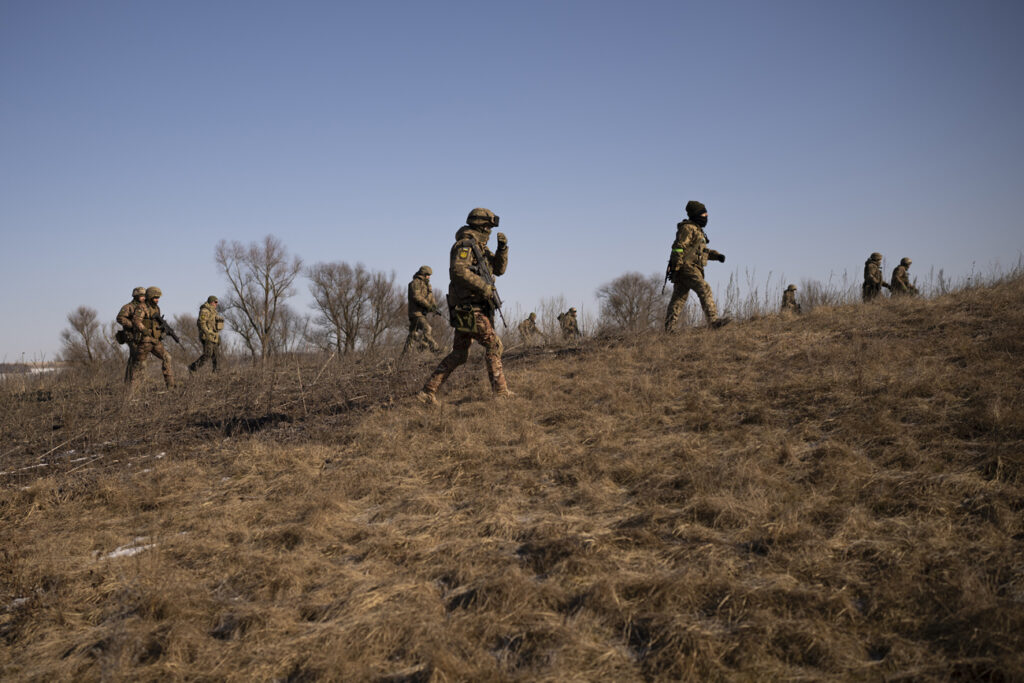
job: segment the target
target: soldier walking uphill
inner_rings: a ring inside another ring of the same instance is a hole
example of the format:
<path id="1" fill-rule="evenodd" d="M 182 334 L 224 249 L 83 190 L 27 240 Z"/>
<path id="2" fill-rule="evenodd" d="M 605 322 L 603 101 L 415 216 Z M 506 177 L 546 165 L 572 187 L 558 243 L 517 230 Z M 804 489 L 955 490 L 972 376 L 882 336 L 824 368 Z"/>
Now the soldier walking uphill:
<path id="1" fill-rule="evenodd" d="M 217 313 L 219 301 L 216 296 L 211 295 L 200 308 L 197 319 L 197 324 L 202 350 L 202 355 L 189 365 L 190 372 L 194 372 L 204 365 L 208 360 L 211 364 L 211 371 L 216 372 L 218 367 L 220 339 L 219 335 L 224 325 L 224 318 Z"/>
<path id="2" fill-rule="evenodd" d="M 440 314 L 430 283 L 430 278 L 433 270 L 425 264 L 417 272 L 408 286 L 408 304 L 409 332 L 402 353 L 406 353 L 412 345 L 417 350 L 429 349 L 432 353 L 441 350 L 432 335 L 432 330 L 427 319 L 428 314 Z"/>
<path id="3" fill-rule="evenodd" d="M 689 201 L 686 206 L 687 219 L 677 224 L 677 230 L 670 257 L 666 275 L 673 283 L 673 290 L 666 316 L 665 329 L 669 332 L 674 331 L 679 316 L 684 308 L 690 289 L 696 292 L 708 324 L 715 328 L 730 322 L 728 318 L 719 319 L 711 288 L 704 279 L 704 269 L 709 259 L 725 263 L 725 256 L 717 251 L 707 249 L 708 238 L 705 231 L 708 216 L 705 205 L 697 201 Z"/>
<path id="4" fill-rule="evenodd" d="M 145 292 L 145 301 L 134 310 L 132 321 L 132 326 L 139 339 L 137 352 L 128 369 L 128 382 L 133 385 L 144 369 L 146 357 L 151 354 L 161 359 L 163 376 L 167 387 L 174 386 L 171 358 L 161 340 L 167 328 L 159 307 L 159 301 L 163 292 L 157 287 L 149 287 Z"/>
<path id="5" fill-rule="evenodd" d="M 493 317 L 500 303 L 493 286 L 493 278 L 504 274 L 508 260 L 507 238 L 502 232 L 497 233 L 497 250 L 492 253 L 487 245 L 492 229 L 499 225 L 499 217 L 489 210 L 477 207 L 469 213 L 466 225 L 457 231 L 455 241 L 450 253 L 450 281 L 448 299 L 450 321 L 455 329 L 453 348 L 450 354 L 441 361 L 418 395 L 419 400 L 425 403 L 436 403 L 436 392 L 452 372 L 467 361 L 471 343 L 475 340 L 483 346 L 491 388 L 496 396 L 509 397 L 513 394 L 508 390 L 501 363 L 502 343 L 494 328 Z"/>
<path id="6" fill-rule="evenodd" d="M 879 296 L 883 287 L 889 289 L 890 287 L 883 279 L 881 268 L 882 254 L 875 252 L 865 261 L 864 274 L 864 281 L 862 287 L 862 301 L 867 302 L 873 300 Z"/>
<path id="7" fill-rule="evenodd" d="M 129 357 L 125 372 L 125 383 L 131 383 L 131 369 L 136 357 L 140 338 L 132 322 L 135 311 L 139 306 L 144 305 L 146 291 L 145 287 L 139 286 L 132 289 L 132 300 L 121 307 L 116 320 L 123 328 L 117 332 L 116 339 L 120 344 L 127 344 L 129 352 Z"/>
<path id="8" fill-rule="evenodd" d="M 919 292 L 917 288 L 910 283 L 908 271 L 912 261 L 909 257 L 904 257 L 893 271 L 891 279 L 890 290 L 892 296 L 916 296 Z"/>
<path id="9" fill-rule="evenodd" d="M 790 313 L 797 314 L 801 313 L 801 306 L 796 300 L 796 294 L 797 288 L 794 284 L 790 284 L 783 293 L 781 307 L 781 311 L 784 313 Z"/>
<path id="10" fill-rule="evenodd" d="M 521 322 L 517 328 L 523 343 L 528 344 L 534 344 L 538 337 L 544 336 L 536 324 L 536 312 L 531 312 L 528 317 Z"/>
<path id="11" fill-rule="evenodd" d="M 557 318 L 562 332 L 563 339 L 570 340 L 576 340 L 583 337 L 578 325 L 577 310 L 574 306 L 567 311 L 559 314 Z"/>

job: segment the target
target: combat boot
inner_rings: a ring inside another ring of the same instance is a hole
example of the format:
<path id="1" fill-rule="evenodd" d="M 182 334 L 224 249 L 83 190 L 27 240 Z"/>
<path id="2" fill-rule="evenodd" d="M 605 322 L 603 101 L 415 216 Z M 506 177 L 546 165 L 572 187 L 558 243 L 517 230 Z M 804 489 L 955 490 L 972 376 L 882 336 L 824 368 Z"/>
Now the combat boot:
<path id="1" fill-rule="evenodd" d="M 422 390 L 415 395 L 418 401 L 426 405 L 438 405 L 438 402 L 435 393 L 424 390 Z"/>

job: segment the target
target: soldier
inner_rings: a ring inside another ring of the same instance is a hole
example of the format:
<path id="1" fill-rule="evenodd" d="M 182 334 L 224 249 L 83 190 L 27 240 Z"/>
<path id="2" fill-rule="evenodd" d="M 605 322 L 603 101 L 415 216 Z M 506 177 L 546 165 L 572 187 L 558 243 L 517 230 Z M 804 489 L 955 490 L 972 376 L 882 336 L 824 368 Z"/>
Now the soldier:
<path id="1" fill-rule="evenodd" d="M 910 258 L 904 257 L 893 271 L 891 280 L 890 291 L 892 296 L 904 295 L 915 296 L 919 293 L 917 288 L 909 282 L 908 270 L 912 262 Z"/>
<path id="2" fill-rule="evenodd" d="M 884 281 L 881 270 L 882 254 L 875 252 L 870 255 L 869 259 L 865 261 L 864 274 L 864 281 L 862 287 L 862 301 L 867 302 L 872 300 L 879 296 L 883 287 L 889 289 L 889 285 Z"/>
<path id="3" fill-rule="evenodd" d="M 162 294 L 160 288 L 154 286 L 146 289 L 145 294 L 145 301 L 137 307 L 133 314 L 132 325 L 139 339 L 138 347 L 134 362 L 130 363 L 128 371 L 128 382 L 133 385 L 138 374 L 144 370 L 146 357 L 151 354 L 161 359 L 165 385 L 169 388 L 174 386 L 174 381 L 171 363 L 171 357 L 164 347 L 161 341 L 164 331 L 164 326 L 161 322 L 163 318 L 158 305 Z"/>
<path id="4" fill-rule="evenodd" d="M 424 403 L 437 404 L 436 392 L 450 374 L 467 360 L 471 344 L 474 339 L 483 346 L 492 393 L 500 397 L 511 397 L 513 393 L 508 390 L 501 363 L 502 343 L 494 328 L 493 319 L 497 294 L 481 274 L 486 269 L 494 278 L 505 273 L 508 260 L 507 238 L 502 232 L 497 233 L 497 250 L 492 253 L 487 245 L 492 229 L 499 225 L 499 217 L 488 209 L 476 208 L 469 213 L 466 225 L 458 230 L 450 254 L 450 281 L 448 299 L 450 321 L 455 329 L 453 348 L 450 354 L 443 359 L 417 396 Z"/>
<path id="5" fill-rule="evenodd" d="M 194 373 L 208 361 L 211 361 L 211 371 L 216 372 L 218 367 L 220 339 L 219 335 L 224 325 L 224 318 L 217 313 L 219 302 L 217 296 L 211 295 L 200 308 L 197 319 L 199 337 L 202 344 L 202 355 L 189 365 L 189 371 Z"/>
<path id="6" fill-rule="evenodd" d="M 441 349 L 432 336 L 432 330 L 426 316 L 431 313 L 441 315 L 430 283 L 432 269 L 425 264 L 417 272 L 408 286 L 408 304 L 409 332 L 402 353 L 406 353 L 413 344 L 417 350 L 428 349 L 435 353 Z"/>
<path id="7" fill-rule="evenodd" d="M 517 329 L 524 344 L 531 344 L 535 342 L 538 336 L 544 336 L 536 324 L 536 312 L 531 312 L 528 317 L 521 322 Z"/>
<path id="8" fill-rule="evenodd" d="M 797 288 L 794 284 L 790 284 L 786 289 L 783 294 L 781 307 L 781 311 L 785 313 L 790 313 L 801 314 L 801 306 L 796 301 L 796 294 Z"/>
<path id="9" fill-rule="evenodd" d="M 135 309 L 144 303 L 146 288 L 139 285 L 132 290 L 132 300 L 121 307 L 116 320 L 122 327 L 117 336 L 117 342 L 128 344 L 129 357 L 125 372 L 125 382 L 130 384 L 131 376 L 131 369 L 133 360 L 137 353 L 138 343 L 140 338 L 137 334 L 132 322 Z"/>
<path id="10" fill-rule="evenodd" d="M 697 201 L 689 201 L 686 206 L 687 219 L 677 224 L 677 230 L 665 278 L 672 280 L 674 287 L 666 315 L 665 328 L 667 332 L 673 332 L 679 316 L 685 306 L 686 300 L 691 289 L 696 292 L 708 324 L 714 327 L 719 327 L 729 322 L 728 318 L 719 319 L 712 291 L 704 277 L 704 269 L 709 259 L 725 263 L 725 255 L 707 248 L 708 238 L 705 231 L 708 216 L 706 206 Z"/>
<path id="11" fill-rule="evenodd" d="M 574 340 L 581 338 L 582 335 L 578 326 L 577 311 L 576 307 L 571 307 L 569 310 L 558 315 L 557 319 L 560 324 L 563 339 Z"/>

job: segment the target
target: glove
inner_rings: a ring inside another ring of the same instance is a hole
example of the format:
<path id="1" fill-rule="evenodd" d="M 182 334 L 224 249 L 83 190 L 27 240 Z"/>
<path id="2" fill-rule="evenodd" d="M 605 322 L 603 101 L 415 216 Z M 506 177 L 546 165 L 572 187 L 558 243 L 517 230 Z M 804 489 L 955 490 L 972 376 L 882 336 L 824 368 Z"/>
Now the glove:
<path id="1" fill-rule="evenodd" d="M 507 236 L 502 232 L 497 232 L 497 240 L 499 249 L 507 248 Z"/>

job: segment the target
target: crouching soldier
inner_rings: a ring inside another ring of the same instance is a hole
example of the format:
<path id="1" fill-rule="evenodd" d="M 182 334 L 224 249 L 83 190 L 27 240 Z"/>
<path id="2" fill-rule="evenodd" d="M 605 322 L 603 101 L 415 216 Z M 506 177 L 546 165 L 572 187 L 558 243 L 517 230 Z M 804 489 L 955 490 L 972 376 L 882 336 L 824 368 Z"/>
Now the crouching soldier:
<path id="1" fill-rule="evenodd" d="M 216 296 L 211 295 L 200 308 L 197 319 L 197 324 L 202 350 L 202 355 L 189 365 L 190 372 L 194 372 L 204 365 L 208 360 L 211 364 L 211 371 L 216 372 L 218 368 L 220 339 L 219 335 L 224 326 L 224 318 L 217 313 L 219 301 Z"/>
<path id="2" fill-rule="evenodd" d="M 417 350 L 428 349 L 432 352 L 438 352 L 440 348 L 432 336 L 432 329 L 427 318 L 428 314 L 440 314 L 430 282 L 432 270 L 429 266 L 423 265 L 417 272 L 408 286 L 408 306 L 409 328 L 408 335 L 402 353 L 406 353 L 412 345 Z"/>
<path id="3" fill-rule="evenodd" d="M 783 293 L 782 299 L 781 310 L 784 313 L 798 314 L 802 313 L 800 304 L 796 300 L 796 294 L 797 288 L 794 284 L 790 284 Z"/>
<path id="4" fill-rule="evenodd" d="M 528 317 L 521 322 L 517 327 L 521 340 L 525 344 L 533 344 L 540 337 L 544 337 L 536 323 L 536 312 L 531 312 Z"/>
<path id="5" fill-rule="evenodd" d="M 497 249 L 492 253 L 488 246 L 491 230 L 499 225 L 499 217 L 489 210 L 477 207 L 469 213 L 466 225 L 457 231 L 455 241 L 450 253 L 450 279 L 448 302 L 450 321 L 455 329 L 452 352 L 441 361 L 418 395 L 420 402 L 436 404 L 436 392 L 452 372 L 468 359 L 470 346 L 474 340 L 483 345 L 491 388 L 496 397 L 512 397 L 508 389 L 501 362 L 502 344 L 494 327 L 494 314 L 500 302 L 490 280 L 505 273 L 508 260 L 507 238 L 502 232 L 497 233 Z"/>

